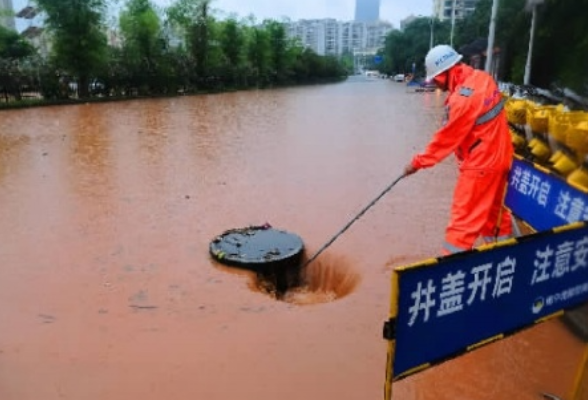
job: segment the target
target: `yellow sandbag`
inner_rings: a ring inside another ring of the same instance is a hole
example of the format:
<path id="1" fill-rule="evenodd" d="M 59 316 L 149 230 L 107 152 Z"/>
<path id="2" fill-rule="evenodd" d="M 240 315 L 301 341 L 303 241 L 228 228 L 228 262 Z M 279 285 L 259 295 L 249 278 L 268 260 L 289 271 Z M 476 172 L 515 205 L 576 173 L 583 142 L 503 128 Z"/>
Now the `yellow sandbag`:
<path id="1" fill-rule="evenodd" d="M 507 114 L 507 118 L 509 122 L 514 124 L 523 125 L 526 123 L 526 113 L 527 101 L 524 99 L 517 99 L 509 98 L 505 105 L 505 109 Z"/>
<path id="2" fill-rule="evenodd" d="M 555 106 L 537 106 L 527 108 L 527 112 L 526 116 L 527 120 L 527 123 L 531 128 L 534 133 L 546 133 L 548 130 L 548 125 L 549 117 L 551 113 Z"/>
<path id="3" fill-rule="evenodd" d="M 513 145 L 516 148 L 523 148 L 526 144 L 526 142 L 525 137 L 511 130 L 511 137 Z"/>
<path id="4" fill-rule="evenodd" d="M 530 149 L 531 154 L 534 156 L 537 161 L 542 162 L 546 162 L 551 155 L 551 151 L 549 145 L 544 140 L 537 139 L 534 144 Z"/>
<path id="5" fill-rule="evenodd" d="M 564 152 L 561 150 L 557 150 L 556 152 L 552 154 L 548 161 L 549 161 L 550 164 L 555 164 L 560 158 L 564 156 Z"/>
<path id="6" fill-rule="evenodd" d="M 570 155 L 563 153 L 553 165 L 553 169 L 560 175 L 564 177 L 568 176 L 571 172 L 578 168 L 578 164 L 572 155 Z"/>
<path id="7" fill-rule="evenodd" d="M 566 137 L 566 145 L 576 152 L 580 154 L 584 154 L 588 153 L 588 118 L 587 120 L 571 125 L 568 130 Z"/>
<path id="8" fill-rule="evenodd" d="M 588 191 L 588 170 L 584 167 L 579 167 L 570 173 L 567 178 L 566 181 L 571 184 L 584 189 Z"/>
<path id="9" fill-rule="evenodd" d="M 556 109 L 551 112 L 548 124 L 548 134 L 561 143 L 566 143 L 567 139 L 566 138 L 570 126 L 581 121 L 586 118 L 586 113 L 581 111 L 568 111 L 562 110 L 559 105 Z"/>

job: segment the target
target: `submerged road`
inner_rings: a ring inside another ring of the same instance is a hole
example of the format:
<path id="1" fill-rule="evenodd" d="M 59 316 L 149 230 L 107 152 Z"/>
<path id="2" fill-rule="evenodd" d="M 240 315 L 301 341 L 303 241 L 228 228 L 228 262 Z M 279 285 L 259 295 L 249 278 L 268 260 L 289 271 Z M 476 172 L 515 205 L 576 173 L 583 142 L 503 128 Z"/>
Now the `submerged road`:
<path id="1" fill-rule="evenodd" d="M 440 248 L 456 173 L 453 159 L 401 181 L 312 264 L 310 285 L 278 301 L 257 289 L 255 278 L 247 273 L 219 265 L 208 256 L 209 241 L 227 229 L 267 223 L 300 235 L 311 255 L 400 174 L 413 153 L 423 148 L 440 120 L 443 97 L 437 93 L 407 93 L 403 84 L 378 79 L 352 78 L 343 84 L 163 99 L 29 109 L 0 112 L 0 400 L 234 400 L 371 400 L 383 398 L 386 345 L 381 327 L 388 314 L 391 269 L 436 255 Z M 552 321 L 400 382 L 394 385 L 394 397 L 403 400 L 534 400 L 546 391 L 566 399 L 573 384 L 583 345 L 558 321 Z"/>

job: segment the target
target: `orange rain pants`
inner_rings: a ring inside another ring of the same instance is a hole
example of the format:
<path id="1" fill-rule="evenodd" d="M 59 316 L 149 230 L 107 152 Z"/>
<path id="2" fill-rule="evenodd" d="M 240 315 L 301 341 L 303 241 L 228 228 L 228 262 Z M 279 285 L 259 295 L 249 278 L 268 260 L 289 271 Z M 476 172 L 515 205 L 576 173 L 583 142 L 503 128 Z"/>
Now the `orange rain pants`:
<path id="1" fill-rule="evenodd" d="M 451 218 L 446 230 L 445 242 L 443 248 L 443 254 L 449 254 L 466 250 L 471 248 L 478 237 L 482 237 L 483 241 L 487 243 L 507 239 L 512 235 L 512 220 L 509 211 L 503 207 L 504 191 L 506 187 L 508 174 L 490 171 L 466 170 L 460 174 L 455 190 L 451 213 Z"/>
<path id="2" fill-rule="evenodd" d="M 485 72 L 477 70 L 463 64 L 459 64 L 450 70 L 449 95 L 445 103 L 446 113 L 444 124 L 434 135 L 424 152 L 413 157 L 411 164 L 417 169 L 427 168 L 436 164 L 452 153 L 456 155 L 459 165 L 460 173 L 454 194 L 450 221 L 447 227 L 443 253 L 447 254 L 471 249 L 478 238 L 482 237 L 486 242 L 508 238 L 512 235 L 511 216 L 508 210 L 504 208 L 503 203 L 509 169 L 512 162 L 513 151 L 512 142 L 501 95 L 493 78 Z"/>

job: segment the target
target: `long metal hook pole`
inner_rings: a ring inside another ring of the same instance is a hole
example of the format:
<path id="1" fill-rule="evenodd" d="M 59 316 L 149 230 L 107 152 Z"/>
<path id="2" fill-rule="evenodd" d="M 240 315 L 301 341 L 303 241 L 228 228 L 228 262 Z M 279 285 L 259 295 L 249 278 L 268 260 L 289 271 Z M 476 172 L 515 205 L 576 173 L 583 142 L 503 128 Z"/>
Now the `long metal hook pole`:
<path id="1" fill-rule="evenodd" d="M 306 267 L 313 261 L 327 248 L 340 236 L 355 222 L 360 218 L 388 192 L 403 178 L 406 176 L 403 174 L 397 178 L 389 185 L 373 200 L 363 209 L 351 220 L 324 245 L 309 259 L 303 264 L 302 268 Z"/>

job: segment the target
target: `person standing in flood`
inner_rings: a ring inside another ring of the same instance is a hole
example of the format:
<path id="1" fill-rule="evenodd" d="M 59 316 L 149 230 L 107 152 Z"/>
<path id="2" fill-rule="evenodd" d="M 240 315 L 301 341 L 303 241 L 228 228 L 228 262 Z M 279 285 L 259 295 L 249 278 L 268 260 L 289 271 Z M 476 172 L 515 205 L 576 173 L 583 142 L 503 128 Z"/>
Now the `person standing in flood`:
<path id="1" fill-rule="evenodd" d="M 485 72 L 461 63 L 462 56 L 448 45 L 438 45 L 431 49 L 425 59 L 427 81 L 433 80 L 438 88 L 449 93 L 445 103 L 445 116 L 442 127 L 436 132 L 424 151 L 414 156 L 404 170 L 404 175 L 410 175 L 421 169 L 434 166 L 450 154 L 455 153 L 459 167 L 459 175 L 454 193 L 450 220 L 446 229 L 443 255 L 470 250 L 479 237 L 488 242 L 503 240 L 512 237 L 512 218 L 510 212 L 503 205 L 509 170 L 514 152 L 505 112 L 503 108 L 504 100 L 494 79 Z"/>

